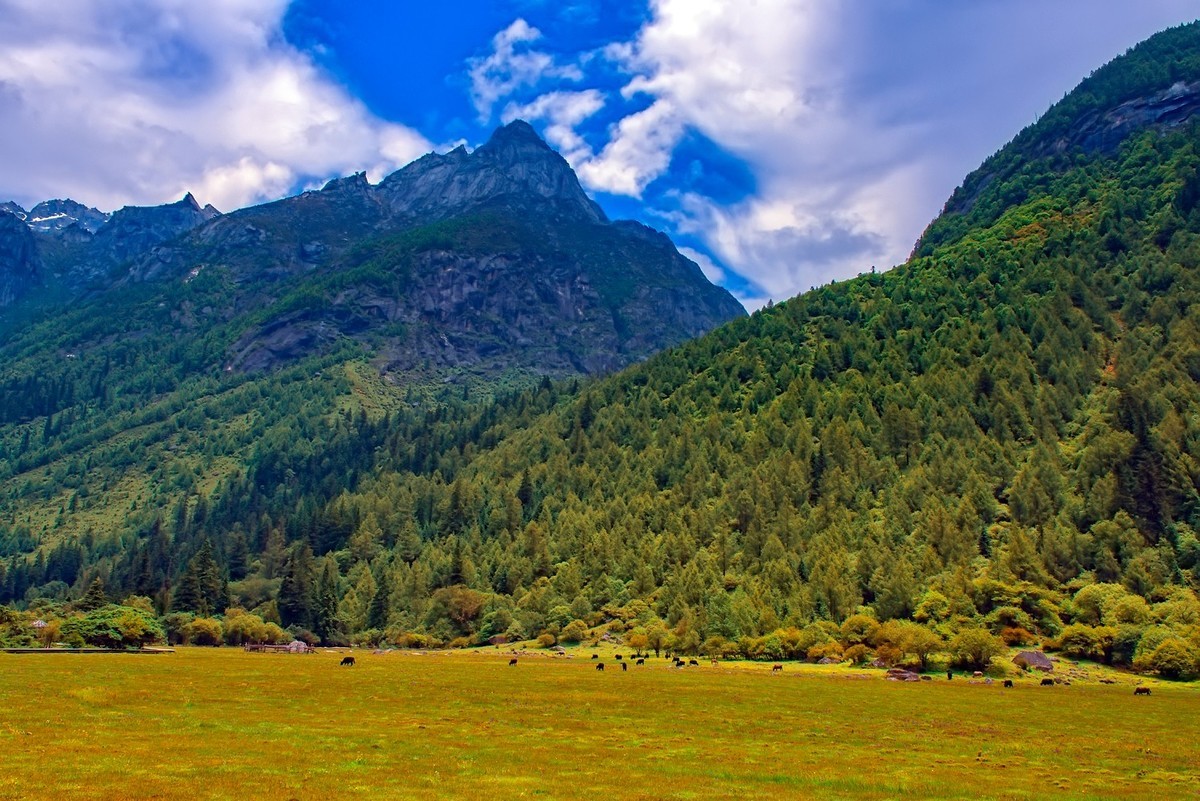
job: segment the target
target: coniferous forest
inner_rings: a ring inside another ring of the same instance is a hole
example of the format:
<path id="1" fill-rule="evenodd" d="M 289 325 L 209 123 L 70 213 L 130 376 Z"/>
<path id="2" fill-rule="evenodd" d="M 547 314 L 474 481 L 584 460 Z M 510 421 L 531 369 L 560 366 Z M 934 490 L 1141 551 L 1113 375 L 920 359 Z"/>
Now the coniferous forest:
<path id="1" fill-rule="evenodd" d="M 1008 645 L 1043 644 L 1071 655 L 1183 678 L 1200 673 L 1200 119 L 1154 119 L 1129 130 L 1105 128 L 1105 113 L 1131 101 L 1152 105 L 1200 83 L 1200 25 L 1165 31 L 1101 69 L 964 181 L 902 266 L 814 289 L 604 378 L 555 380 L 518 376 L 486 383 L 385 382 L 361 342 L 348 342 L 292 365 L 261 373 L 226 372 L 220 356 L 237 332 L 179 325 L 179 311 L 225 291 L 218 278 L 100 297 L 7 325 L 0 382 L 0 579 L 0 639 L 34 642 L 33 618 L 54 620 L 62 639 L 87 641 L 93 626 L 201 643 L 301 637 L 324 642 L 463 646 L 498 641 L 581 642 L 609 633 L 637 648 L 758 658 L 918 659 L 943 651 L 968 665 Z M 123 338 L 114 323 L 160 318 L 150 335 Z M 76 342 L 103 341 L 84 354 Z"/>

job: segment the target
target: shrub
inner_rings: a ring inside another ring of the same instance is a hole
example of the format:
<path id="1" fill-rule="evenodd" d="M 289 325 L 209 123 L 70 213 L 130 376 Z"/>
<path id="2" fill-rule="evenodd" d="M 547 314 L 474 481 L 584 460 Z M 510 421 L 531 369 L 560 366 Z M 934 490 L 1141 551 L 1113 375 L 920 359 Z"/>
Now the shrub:
<path id="1" fill-rule="evenodd" d="M 1093 625 L 1101 624 L 1106 610 L 1113 604 L 1129 595 L 1128 591 L 1122 585 L 1107 583 L 1098 583 L 1086 586 L 1079 590 L 1074 597 L 1073 602 L 1075 621 Z"/>
<path id="2" fill-rule="evenodd" d="M 875 649 L 875 659 L 885 665 L 891 667 L 901 662 L 903 658 L 903 652 L 897 647 L 888 643 L 884 643 Z"/>
<path id="3" fill-rule="evenodd" d="M 586 635 L 587 628 L 585 623 L 581 620 L 573 620 L 567 624 L 560 634 L 561 641 L 576 643 L 581 641 Z"/>
<path id="4" fill-rule="evenodd" d="M 1143 598 L 1139 596 L 1126 596 L 1115 601 L 1109 605 L 1104 614 L 1104 622 L 1108 625 L 1118 625 L 1129 624 L 1143 626 L 1150 622 L 1152 615 L 1151 609 Z"/>
<path id="5" fill-rule="evenodd" d="M 1165 639 L 1150 653 L 1138 659 L 1135 666 L 1143 670 L 1151 670 L 1168 679 L 1190 679 L 1200 675 L 1200 655 L 1185 641 L 1177 637 L 1170 637 Z"/>
<path id="6" fill-rule="evenodd" d="M 271 644 L 277 644 L 284 643 L 290 640 L 288 632 L 275 623 L 268 621 L 264 622 L 263 642 Z"/>
<path id="7" fill-rule="evenodd" d="M 990 631 L 997 632 L 1005 628 L 1018 628 L 1027 630 L 1034 628 L 1033 618 L 1021 608 L 1013 606 L 1003 606 L 994 610 L 984 618 L 984 623 Z"/>
<path id="8" fill-rule="evenodd" d="M 1057 641 L 1057 648 L 1069 656 L 1082 659 L 1099 660 L 1103 655 L 1095 629 L 1091 626 L 1080 624 L 1072 624 L 1065 627 Z"/>
<path id="9" fill-rule="evenodd" d="M 841 626 L 840 633 L 841 641 L 846 647 L 871 642 L 874 634 L 881 625 L 875 618 L 864 614 L 855 614 L 846 619 Z"/>
<path id="10" fill-rule="evenodd" d="M 1002 640 L 1009 646 L 1018 646 L 1031 644 L 1037 641 L 1037 636 L 1031 632 L 1021 627 L 1007 627 L 1002 629 L 999 635 Z"/>
<path id="11" fill-rule="evenodd" d="M 546 632 L 538 636 L 536 640 L 536 645 L 541 648 L 549 648 L 555 645 L 557 641 L 554 635 Z"/>
<path id="12" fill-rule="evenodd" d="M 843 655 L 844 659 L 848 660 L 857 665 L 863 665 L 872 659 L 872 653 L 868 647 L 860 643 L 860 644 L 853 645 L 846 649 Z"/>
<path id="13" fill-rule="evenodd" d="M 384 638 L 384 632 L 377 628 L 371 628 L 351 635 L 350 639 L 352 646 L 377 648 Z M 399 635 L 402 637 L 407 635 Z"/>
<path id="14" fill-rule="evenodd" d="M 68 620 L 62 626 L 63 639 L 69 641 L 81 641 L 86 645 L 109 648 L 139 647 L 154 642 L 162 641 L 166 637 L 162 628 L 154 617 L 139 609 L 114 605 L 107 605 Z"/>
<path id="15" fill-rule="evenodd" d="M 1144 630 L 1142 627 L 1133 625 L 1123 625 L 1117 627 L 1113 642 L 1110 657 L 1111 664 L 1126 666 L 1132 665 Z"/>
<path id="16" fill-rule="evenodd" d="M 974 670 L 985 670 L 992 658 L 1004 653 L 1006 648 L 1002 640 L 983 629 L 967 629 L 960 632 L 948 643 L 955 665 Z"/>
<path id="17" fill-rule="evenodd" d="M 164 616 L 162 620 L 162 625 L 165 630 L 167 642 L 172 645 L 185 643 L 186 639 L 184 632 L 185 628 L 195 617 L 192 613 L 184 612 L 171 612 Z"/>
<path id="18" fill-rule="evenodd" d="M 267 635 L 267 625 L 259 616 L 231 609 L 227 611 L 227 616 L 224 622 L 224 637 L 226 644 L 236 646 L 244 645 L 248 643 L 262 643 L 269 642 Z"/>
<path id="19" fill-rule="evenodd" d="M 950 604 L 945 595 L 934 590 L 928 590 L 922 598 L 913 614 L 913 619 L 920 623 L 939 622 L 946 620 L 950 614 Z"/>
<path id="20" fill-rule="evenodd" d="M 649 638 L 644 629 L 639 627 L 625 637 L 626 644 L 640 654 L 649 647 Z"/>
<path id="21" fill-rule="evenodd" d="M 1147 627 L 1143 632 L 1134 655 L 1134 663 L 1149 656 L 1163 641 L 1176 635 L 1173 629 L 1162 625 Z"/>
<path id="22" fill-rule="evenodd" d="M 840 661 L 843 659 L 843 650 L 840 644 L 835 641 L 830 641 L 811 647 L 807 653 L 807 657 L 810 661 L 815 662 L 828 658 Z"/>
<path id="23" fill-rule="evenodd" d="M 205 646 L 219 646 L 223 641 L 223 628 L 221 622 L 213 618 L 196 618 L 186 625 L 183 632 L 186 640 L 190 645 Z"/>
<path id="24" fill-rule="evenodd" d="M 474 643 L 471 637 L 460 636 L 453 639 L 448 643 L 448 647 L 452 649 L 461 649 L 471 647 Z"/>

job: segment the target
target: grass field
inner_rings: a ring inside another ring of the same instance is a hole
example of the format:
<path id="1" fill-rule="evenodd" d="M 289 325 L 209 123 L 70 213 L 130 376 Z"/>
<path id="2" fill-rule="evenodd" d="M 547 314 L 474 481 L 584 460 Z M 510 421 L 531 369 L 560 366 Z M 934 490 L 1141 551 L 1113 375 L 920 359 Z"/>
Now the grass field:
<path id="1" fill-rule="evenodd" d="M 1043 688 L 1030 679 L 1009 690 L 957 680 L 906 684 L 883 681 L 878 671 L 834 671 L 789 664 L 781 675 L 762 664 L 670 669 L 664 659 L 622 673 L 610 659 L 601 674 L 587 658 L 522 657 L 515 668 L 502 653 L 356 655 L 356 667 L 338 667 L 342 654 L 249 654 L 230 649 L 185 649 L 167 655 L 0 655 L 0 798 L 224 798 L 719 799 L 851 798 L 856 799 L 1166 799 L 1195 797 L 1199 772 L 1200 691 L 1187 685 L 1155 684 L 1151 698 L 1133 697 L 1131 686 L 1083 685 Z"/>

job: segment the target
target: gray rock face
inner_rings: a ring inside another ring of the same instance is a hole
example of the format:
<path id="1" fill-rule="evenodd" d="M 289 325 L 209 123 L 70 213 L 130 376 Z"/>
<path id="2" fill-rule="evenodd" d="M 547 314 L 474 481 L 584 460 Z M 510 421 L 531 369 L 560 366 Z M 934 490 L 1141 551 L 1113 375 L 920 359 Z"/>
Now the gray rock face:
<path id="1" fill-rule="evenodd" d="M 80 241 L 55 240 L 51 268 L 64 284 L 117 291 L 135 282 L 189 282 L 204 273 L 230 288 L 214 299 L 177 313 L 176 322 L 189 331 L 212 321 L 246 320 L 244 331 L 228 349 L 223 368 L 250 371 L 267 369 L 320 351 L 340 339 L 357 339 L 374 351 L 384 372 L 460 370 L 487 377 L 515 368 L 550 375 L 596 374 L 615 370 L 745 313 L 729 293 L 710 284 L 696 265 L 681 256 L 666 236 L 634 222 L 611 222 L 585 194 L 570 166 L 522 121 L 501 128 L 479 149 L 427 155 L 372 186 L 363 172 L 330 181 L 320 190 L 222 215 L 200 207 L 190 195 L 169 206 L 121 209 L 92 234 L 75 224 Z"/>
<path id="2" fill-rule="evenodd" d="M 387 177 L 380 185 L 380 192 L 387 198 L 391 212 L 404 219 L 437 219 L 469 211 L 483 204 L 508 204 L 517 207 L 563 215 L 590 222 L 604 222 L 606 218 L 598 206 L 587 197 L 568 163 L 546 144 L 526 122 L 516 121 L 496 131 L 488 143 L 469 154 L 461 147 L 444 155 L 430 154 Z"/>
<path id="3" fill-rule="evenodd" d="M 22 219 L 7 211 L 0 211 L 0 308 L 9 306 L 26 295 L 30 289 L 41 282 L 40 264 L 34 235 Z"/>
<path id="4" fill-rule="evenodd" d="M 1145 97 L 1134 98 L 1104 112 L 1093 112 L 1079 119 L 1066 135 L 1051 143 L 1045 150 L 1057 153 L 1079 148 L 1086 152 L 1114 153 L 1122 142 L 1130 136 L 1147 128 L 1171 129 L 1187 122 L 1200 112 L 1200 82 L 1190 83 L 1180 82 L 1161 92 Z"/>

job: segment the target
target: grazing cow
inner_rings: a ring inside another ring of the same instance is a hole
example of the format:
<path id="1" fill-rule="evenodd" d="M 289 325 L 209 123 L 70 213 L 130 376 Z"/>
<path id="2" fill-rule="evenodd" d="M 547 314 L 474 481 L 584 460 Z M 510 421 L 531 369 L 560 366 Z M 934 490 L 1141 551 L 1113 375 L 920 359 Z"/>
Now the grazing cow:
<path id="1" fill-rule="evenodd" d="M 718 666 L 718 660 L 716 659 L 712 659 L 711 661 L 711 665 L 715 667 L 716 666 Z"/>
<path id="2" fill-rule="evenodd" d="M 621 661 L 623 658 L 623 656 L 619 654 L 616 654 L 615 657 L 616 660 Z"/>
<path id="3" fill-rule="evenodd" d="M 953 676 L 953 675 L 952 671 L 948 670 L 947 673 L 947 681 L 952 680 Z"/>
<path id="4" fill-rule="evenodd" d="M 772 667 L 772 672 L 781 672 L 783 669 L 783 665 L 781 664 L 774 664 Z"/>
<path id="5" fill-rule="evenodd" d="M 1006 688 L 1014 688 L 1014 682 L 1010 679 L 1005 679 L 1002 685 Z"/>
<path id="6" fill-rule="evenodd" d="M 340 666 L 355 666 L 355 658 L 352 656 L 346 656 L 340 661 Z"/>
<path id="7" fill-rule="evenodd" d="M 979 671 L 974 671 L 973 674 L 973 678 L 979 679 L 984 677 L 984 676 L 983 672 Z"/>
<path id="8" fill-rule="evenodd" d="M 674 661 L 674 666 L 677 667 L 681 667 L 685 666 L 685 662 L 681 659 L 677 658 Z"/>
<path id="9" fill-rule="evenodd" d="M 636 665 L 640 666 L 644 665 L 644 658 L 640 658 L 636 660 Z"/>
<path id="10" fill-rule="evenodd" d="M 1046 677 L 1041 679 L 1040 686 L 1054 686 L 1054 679 Z"/>
<path id="11" fill-rule="evenodd" d="M 508 662 L 509 666 L 516 666 L 518 662 L 517 658 L 513 658 Z"/>
<path id="12" fill-rule="evenodd" d="M 621 665 L 622 671 L 627 671 L 628 664 L 626 662 L 622 662 Z"/>
<path id="13" fill-rule="evenodd" d="M 699 665 L 698 661 L 694 659 L 690 659 L 688 663 L 691 666 L 699 666 Z"/>
<path id="14" fill-rule="evenodd" d="M 1135 696 L 1142 695 L 1151 695 L 1151 689 L 1148 687 L 1141 686 L 1135 687 L 1134 694 Z"/>
<path id="15" fill-rule="evenodd" d="M 597 660 L 598 658 L 598 654 L 593 653 L 591 657 L 592 660 Z"/>
<path id="16" fill-rule="evenodd" d="M 603 671 L 605 666 L 604 667 L 604 663 L 601 662 L 597 664 L 595 669 L 599 671 Z"/>

